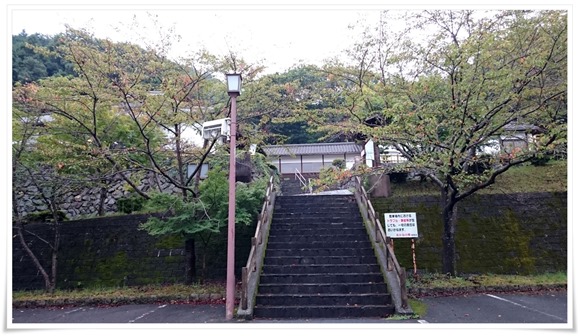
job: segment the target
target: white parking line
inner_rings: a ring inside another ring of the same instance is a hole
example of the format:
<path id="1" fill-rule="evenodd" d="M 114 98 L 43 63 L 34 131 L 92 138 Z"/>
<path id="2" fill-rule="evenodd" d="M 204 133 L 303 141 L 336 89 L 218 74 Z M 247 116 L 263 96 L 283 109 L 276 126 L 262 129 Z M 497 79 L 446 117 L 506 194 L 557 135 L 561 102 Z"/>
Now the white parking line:
<path id="1" fill-rule="evenodd" d="M 421 324 L 428 324 L 429 322 L 425 320 L 418 320 L 417 322 Z"/>
<path id="2" fill-rule="evenodd" d="M 533 311 L 547 316 L 555 318 L 562 321 L 566 322 L 566 319 L 547 313 L 537 310 L 507 299 L 503 298 L 490 294 L 485 294 L 489 297 L 506 302 L 510 303 L 517 306 Z"/>
<path id="3" fill-rule="evenodd" d="M 79 307 L 81 308 L 74 309 L 70 311 L 64 312 L 63 315 L 69 314 L 82 310 L 86 309 L 83 307 Z"/>
<path id="4" fill-rule="evenodd" d="M 164 305 L 157 307 L 157 308 L 145 313 L 133 320 L 131 320 L 127 323 L 133 323 L 140 319 L 141 319 L 150 314 L 153 313 L 157 310 L 161 308 L 163 308 L 167 306 L 168 305 Z"/>

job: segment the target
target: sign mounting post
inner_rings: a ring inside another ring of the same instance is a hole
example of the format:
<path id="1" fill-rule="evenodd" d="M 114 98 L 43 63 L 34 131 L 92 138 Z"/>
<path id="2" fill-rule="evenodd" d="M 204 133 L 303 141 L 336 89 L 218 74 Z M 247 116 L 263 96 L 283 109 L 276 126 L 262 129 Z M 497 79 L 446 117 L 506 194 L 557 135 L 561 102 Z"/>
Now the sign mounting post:
<path id="1" fill-rule="evenodd" d="M 417 270 L 415 252 L 415 240 L 418 236 L 418 230 L 416 217 L 416 213 L 412 212 L 408 212 L 404 213 L 384 213 L 386 230 L 387 237 L 392 238 L 411 238 L 411 244 L 413 267 L 413 274 L 416 279 L 417 275 Z"/>

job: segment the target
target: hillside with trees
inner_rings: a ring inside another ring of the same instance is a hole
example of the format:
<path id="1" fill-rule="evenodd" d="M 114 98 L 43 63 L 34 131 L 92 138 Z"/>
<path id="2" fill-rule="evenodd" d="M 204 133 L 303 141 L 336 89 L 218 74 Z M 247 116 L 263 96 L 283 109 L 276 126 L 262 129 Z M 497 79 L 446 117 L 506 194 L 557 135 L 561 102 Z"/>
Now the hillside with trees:
<path id="1" fill-rule="evenodd" d="M 57 56 L 41 52 L 36 48 L 41 47 L 49 51 L 54 50 L 61 43 L 60 36 L 47 36 L 39 34 L 29 35 L 24 31 L 19 34 L 12 36 L 12 85 L 18 82 L 22 84 L 38 81 L 40 79 L 48 77 L 57 76 L 75 75 L 71 64 L 62 59 Z"/>

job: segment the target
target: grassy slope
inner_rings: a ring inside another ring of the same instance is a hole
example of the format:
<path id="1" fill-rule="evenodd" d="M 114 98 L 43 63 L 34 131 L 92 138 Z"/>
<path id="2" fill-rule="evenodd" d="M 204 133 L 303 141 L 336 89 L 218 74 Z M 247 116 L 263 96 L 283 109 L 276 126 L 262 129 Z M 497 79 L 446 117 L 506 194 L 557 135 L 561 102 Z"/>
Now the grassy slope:
<path id="1" fill-rule="evenodd" d="M 478 191 L 478 193 L 514 193 L 537 192 L 563 192 L 567 191 L 567 161 L 553 161 L 544 166 L 537 166 L 528 165 L 511 168 L 503 174 L 499 175 L 495 183 L 487 188 Z M 391 183 L 391 189 L 394 196 L 400 196 L 430 194 L 438 194 L 439 192 L 432 182 L 409 181 L 401 184 Z"/>

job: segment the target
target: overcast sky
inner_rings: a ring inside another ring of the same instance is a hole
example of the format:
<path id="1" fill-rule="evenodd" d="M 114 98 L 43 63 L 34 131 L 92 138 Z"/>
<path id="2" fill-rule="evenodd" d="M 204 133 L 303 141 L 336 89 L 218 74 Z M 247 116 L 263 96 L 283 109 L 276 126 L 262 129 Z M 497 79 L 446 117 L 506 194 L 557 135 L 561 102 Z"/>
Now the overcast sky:
<path id="1" fill-rule="evenodd" d="M 352 2 L 330 1 L 304 5 L 299 2 L 259 1 L 248 3 L 243 0 L 235 1 L 236 5 L 226 5 L 220 0 L 210 1 L 211 5 L 203 5 L 198 1 L 186 1 L 172 0 L 169 5 L 154 1 L 145 1 L 123 4 L 119 1 L 102 0 L 95 5 L 88 1 L 60 1 L 58 5 L 47 2 L 43 5 L 25 0 L 3 0 L 9 3 L 7 11 L 8 35 L 15 35 L 24 30 L 29 34 L 37 33 L 52 35 L 65 31 L 65 23 L 75 28 L 87 28 L 98 37 L 141 44 L 159 41 L 160 28 L 155 26 L 149 15 L 154 15 L 158 18 L 159 24 L 164 30 L 175 29 L 175 34 L 182 36 L 173 46 L 169 57 L 182 57 L 204 48 L 217 55 L 224 55 L 231 49 L 251 63 L 262 61 L 267 67 L 266 72 L 280 72 L 300 63 L 322 64 L 325 59 L 339 55 L 359 38 L 364 25 L 372 25 L 378 22 L 378 15 L 382 9 L 403 9 L 448 8 L 498 9 L 507 5 L 520 8 L 534 8 L 534 1 L 511 1 L 483 6 L 466 5 L 454 0 L 445 1 L 445 5 L 434 2 L 420 2 L 409 0 L 404 2 L 382 1 L 365 1 L 363 5 Z M 134 17 L 138 22 L 140 36 L 128 34 L 126 28 L 119 30 L 114 28 L 130 27 Z"/>
<path id="2" fill-rule="evenodd" d="M 356 40 L 361 29 L 360 20 L 367 23 L 374 22 L 378 19 L 379 9 L 360 10 L 355 9 L 346 9 L 336 6 L 323 6 L 312 9 L 286 6 L 282 9 L 275 9 L 271 6 L 260 6 L 248 9 L 240 7 L 235 10 L 229 10 L 224 6 L 165 6 L 160 8 L 153 6 L 69 6 L 18 6 L 11 10 L 11 35 L 17 34 L 24 30 L 29 34 L 37 33 L 52 35 L 65 31 L 65 23 L 75 28 L 87 28 L 100 38 L 110 38 L 117 41 L 127 41 L 141 44 L 159 40 L 160 29 L 153 24 L 150 15 L 155 15 L 163 29 L 175 29 L 175 33 L 181 36 L 181 40 L 173 45 L 170 56 L 181 57 L 205 47 L 214 54 L 226 54 L 230 49 L 251 62 L 263 61 L 267 72 L 281 72 L 300 62 L 320 64 L 327 58 L 338 55 Z M 114 28 L 130 26 L 133 18 L 137 18 L 139 30 L 144 36 L 128 35 L 126 28 L 120 31 Z M 356 27 L 349 30 L 349 25 Z"/>

